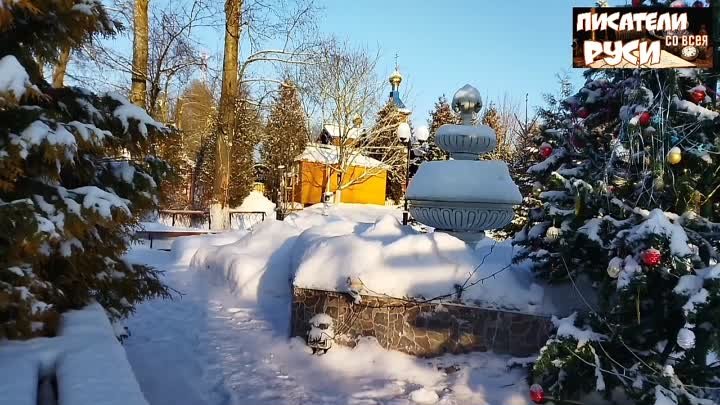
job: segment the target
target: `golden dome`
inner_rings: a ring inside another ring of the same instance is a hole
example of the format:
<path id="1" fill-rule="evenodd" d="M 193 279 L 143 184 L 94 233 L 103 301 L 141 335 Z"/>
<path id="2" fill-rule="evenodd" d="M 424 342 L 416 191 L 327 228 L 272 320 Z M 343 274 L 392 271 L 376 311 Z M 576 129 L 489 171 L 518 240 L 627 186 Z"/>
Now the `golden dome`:
<path id="1" fill-rule="evenodd" d="M 399 85 L 401 82 L 403 78 L 400 72 L 396 69 L 390 74 L 389 81 L 392 85 Z"/>

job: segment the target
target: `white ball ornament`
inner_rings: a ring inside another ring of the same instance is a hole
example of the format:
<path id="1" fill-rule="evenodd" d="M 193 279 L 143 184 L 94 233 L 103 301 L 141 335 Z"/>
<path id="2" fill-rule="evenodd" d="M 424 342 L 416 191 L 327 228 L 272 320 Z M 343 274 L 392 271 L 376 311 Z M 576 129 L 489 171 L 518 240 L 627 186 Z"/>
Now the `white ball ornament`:
<path id="1" fill-rule="evenodd" d="M 554 242 L 560 238 L 562 232 L 560 228 L 553 226 L 552 226 L 547 229 L 546 234 L 546 240 L 550 242 Z"/>
<path id="2" fill-rule="evenodd" d="M 613 257 L 615 258 L 611 259 L 608 265 L 607 272 L 610 277 L 614 279 L 618 278 L 619 275 L 622 270 L 623 265 L 623 261 L 624 260 L 619 257 Z"/>
<path id="3" fill-rule="evenodd" d="M 683 349 L 687 350 L 693 348 L 695 345 L 695 334 L 691 329 L 683 328 L 678 331 L 677 337 L 677 344 Z"/>

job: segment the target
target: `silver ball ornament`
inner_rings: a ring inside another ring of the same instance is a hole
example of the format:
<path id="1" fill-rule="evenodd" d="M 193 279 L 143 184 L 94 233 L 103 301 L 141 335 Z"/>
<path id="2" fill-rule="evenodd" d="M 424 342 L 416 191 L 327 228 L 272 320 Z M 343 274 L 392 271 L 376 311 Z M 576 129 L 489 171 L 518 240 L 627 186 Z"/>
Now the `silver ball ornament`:
<path id="1" fill-rule="evenodd" d="M 680 348 L 687 350 L 693 348 L 695 345 L 695 334 L 691 329 L 683 328 L 678 331 L 677 337 L 677 343 Z"/>
<path id="2" fill-rule="evenodd" d="M 615 258 L 611 259 L 609 263 L 607 268 L 607 272 L 610 277 L 614 279 L 618 278 L 619 275 L 622 270 L 623 265 L 623 261 L 622 259 L 618 257 L 613 257 Z"/>

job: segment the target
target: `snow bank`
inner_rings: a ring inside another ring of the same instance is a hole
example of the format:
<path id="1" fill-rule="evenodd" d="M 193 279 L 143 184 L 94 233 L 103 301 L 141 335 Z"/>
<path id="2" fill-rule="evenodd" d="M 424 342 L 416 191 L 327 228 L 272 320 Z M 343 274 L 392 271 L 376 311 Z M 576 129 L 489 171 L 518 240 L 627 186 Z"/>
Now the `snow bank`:
<path id="1" fill-rule="evenodd" d="M 484 307 L 538 313 L 551 312 L 553 304 L 544 299 L 544 289 L 533 283 L 532 273 L 526 268 L 511 266 L 512 246 L 510 242 L 483 241 L 475 249 L 447 233 L 419 233 L 401 225 L 394 210 L 384 209 L 385 214 L 373 223 L 364 223 L 346 219 L 361 217 L 344 209 L 330 210 L 328 217 L 311 211 L 297 214 L 283 222 L 268 219 L 249 233 L 223 234 L 199 237 L 178 238 L 171 249 L 179 261 L 192 257 L 191 269 L 208 271 L 228 282 L 238 297 L 255 301 L 259 290 L 268 289 L 286 294 L 291 279 L 296 287 L 332 291 L 349 292 L 348 278 L 362 280 L 362 294 L 400 297 L 457 299 L 457 286 L 467 286 L 460 296 L 463 302 Z"/>
<path id="2" fill-rule="evenodd" d="M 58 360 L 56 373 L 58 384 L 58 395 L 59 403 L 81 405 L 85 404 L 128 405 L 132 404 L 148 405 L 128 361 L 124 349 L 118 342 L 105 312 L 99 304 L 93 304 L 80 311 L 70 311 L 63 316 L 60 332 L 62 338 L 87 342 L 74 350 L 63 352 Z"/>
<path id="3" fill-rule="evenodd" d="M 300 233 L 296 227 L 280 221 L 272 220 L 267 220 L 257 226 L 250 232 L 234 242 L 220 246 L 205 246 L 198 249 L 191 261 L 191 268 L 196 270 L 209 271 L 215 276 L 229 281 L 230 287 L 239 298 L 256 301 L 260 293 L 279 294 L 289 295 L 290 277 L 290 253 L 295 239 Z"/>
<path id="4" fill-rule="evenodd" d="M 247 231 L 234 231 L 198 236 L 177 237 L 172 243 L 171 251 L 178 264 L 189 264 L 198 249 L 205 247 L 220 246 L 235 242 L 247 235 Z"/>
<path id="5" fill-rule="evenodd" d="M 83 309 L 64 313 L 61 320 L 59 337 L 50 338 L 38 338 L 27 341 L 8 341 L 0 342 L 0 399 L 8 401 L 13 404 L 23 404 L 37 396 L 39 376 L 49 376 L 55 374 L 58 386 L 58 402 L 62 404 L 87 405 L 101 404 L 116 405 L 148 405 L 128 362 L 125 351 L 116 338 L 112 327 L 103 308 L 98 304 L 92 304 Z"/>

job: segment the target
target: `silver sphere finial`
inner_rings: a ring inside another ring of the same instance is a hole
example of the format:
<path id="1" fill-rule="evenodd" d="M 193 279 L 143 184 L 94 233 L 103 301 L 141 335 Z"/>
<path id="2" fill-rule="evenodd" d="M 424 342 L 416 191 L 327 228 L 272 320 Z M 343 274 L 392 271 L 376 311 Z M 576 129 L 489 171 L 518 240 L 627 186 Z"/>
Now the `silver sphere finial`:
<path id="1" fill-rule="evenodd" d="M 469 84 L 468 83 L 456 92 L 453 98 L 452 105 L 453 110 L 459 113 L 462 119 L 464 125 L 471 125 L 473 116 L 473 114 L 479 112 L 482 107 L 482 102 L 480 94 L 478 90 Z"/>

